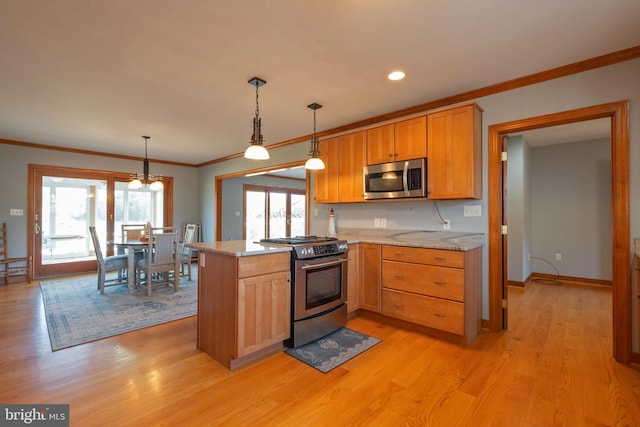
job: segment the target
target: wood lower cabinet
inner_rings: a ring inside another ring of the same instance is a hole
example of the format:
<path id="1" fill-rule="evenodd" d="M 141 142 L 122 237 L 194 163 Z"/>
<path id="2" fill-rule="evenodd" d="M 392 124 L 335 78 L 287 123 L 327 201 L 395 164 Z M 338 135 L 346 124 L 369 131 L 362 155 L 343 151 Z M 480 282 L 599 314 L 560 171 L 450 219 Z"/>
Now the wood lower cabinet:
<path id="1" fill-rule="evenodd" d="M 429 199 L 456 199 L 467 198 L 482 199 L 481 129 L 482 111 L 479 106 L 474 103 L 465 106 L 437 112 L 427 115 L 427 144 L 428 148 L 427 161 L 427 187 Z"/>
<path id="2" fill-rule="evenodd" d="M 382 315 L 402 320 L 457 336 L 456 341 L 470 343 L 479 333 L 481 325 L 481 248 L 468 251 L 457 251 L 399 246 L 381 245 L 381 261 Z"/>
<path id="3" fill-rule="evenodd" d="M 270 254 L 238 257 L 210 252 L 201 252 L 199 261 L 198 292 L 198 321 L 197 344 L 199 348 L 231 370 L 266 354 L 283 349 L 283 341 L 290 337 L 290 306 L 291 302 L 290 269 L 290 252 L 283 252 Z"/>
<path id="4" fill-rule="evenodd" d="M 380 262 L 381 248 L 379 244 L 372 244 L 362 243 L 360 247 L 360 308 L 376 312 L 381 312 Z"/>
<path id="5" fill-rule="evenodd" d="M 349 244 L 348 262 L 347 267 L 348 268 L 347 289 L 347 307 L 348 313 L 352 313 L 360 308 L 360 291 L 359 287 L 360 279 L 360 244 Z"/>

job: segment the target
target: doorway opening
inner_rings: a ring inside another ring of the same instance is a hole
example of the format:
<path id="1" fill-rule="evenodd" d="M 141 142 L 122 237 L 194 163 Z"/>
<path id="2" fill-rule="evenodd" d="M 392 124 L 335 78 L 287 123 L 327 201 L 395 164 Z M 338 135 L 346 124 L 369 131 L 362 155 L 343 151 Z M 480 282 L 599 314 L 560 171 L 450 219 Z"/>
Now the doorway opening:
<path id="1" fill-rule="evenodd" d="M 490 126 L 488 130 L 489 156 L 488 162 L 489 166 L 489 328 L 493 331 L 500 331 L 507 328 L 506 308 L 503 303 L 507 296 L 506 258 L 507 236 L 501 232 L 506 222 L 503 210 L 504 196 L 504 169 L 502 159 L 503 139 L 506 135 L 534 129 L 608 117 L 611 121 L 611 154 L 612 164 L 611 173 L 612 195 L 612 269 L 613 357 L 619 362 L 630 363 L 632 354 L 631 297 L 630 276 L 629 272 L 630 252 L 629 205 L 629 151 L 628 128 L 628 101 L 617 102 L 499 124 Z"/>

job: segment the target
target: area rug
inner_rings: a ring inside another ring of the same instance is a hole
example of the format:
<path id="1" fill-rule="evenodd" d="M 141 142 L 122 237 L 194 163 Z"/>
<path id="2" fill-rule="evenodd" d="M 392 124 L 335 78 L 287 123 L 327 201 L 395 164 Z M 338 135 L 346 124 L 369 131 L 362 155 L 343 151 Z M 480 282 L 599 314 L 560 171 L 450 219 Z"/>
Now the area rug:
<path id="1" fill-rule="evenodd" d="M 97 288 L 97 276 L 92 275 L 68 279 L 45 281 L 40 283 L 51 346 L 53 351 L 147 327 L 176 320 L 197 314 L 197 275 L 194 270 L 191 281 L 186 277 L 182 277 L 178 293 L 174 292 L 173 286 L 159 286 L 153 289 L 152 297 L 146 296 L 146 289 L 141 289 L 129 295 L 127 285 L 106 287 L 104 295 Z"/>
<path id="2" fill-rule="evenodd" d="M 381 340 L 347 328 L 342 328 L 324 337 L 312 342 L 296 348 L 286 349 L 286 353 L 324 373 L 326 373 L 381 342 Z"/>

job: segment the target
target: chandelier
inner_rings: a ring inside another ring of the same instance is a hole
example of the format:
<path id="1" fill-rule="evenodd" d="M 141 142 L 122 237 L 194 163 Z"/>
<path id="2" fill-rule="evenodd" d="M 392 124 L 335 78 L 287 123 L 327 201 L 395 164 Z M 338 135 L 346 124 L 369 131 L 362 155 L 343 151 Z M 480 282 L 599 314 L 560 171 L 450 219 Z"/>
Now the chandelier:
<path id="1" fill-rule="evenodd" d="M 305 164 L 305 169 L 313 170 L 317 170 L 326 169 L 323 160 L 319 156 L 318 143 L 318 139 L 316 133 L 316 110 L 323 107 L 321 104 L 313 103 L 307 106 L 307 107 L 313 110 L 314 118 L 314 123 L 313 134 L 312 138 L 311 143 L 310 157 Z"/>
<path id="2" fill-rule="evenodd" d="M 253 133 L 250 142 L 250 146 L 245 150 L 244 157 L 248 159 L 262 160 L 269 159 L 269 153 L 263 145 L 264 139 L 261 130 L 261 119 L 259 116 L 258 89 L 261 86 L 266 84 L 266 81 L 256 77 L 254 77 L 247 82 L 256 87 L 256 105 L 255 116 L 253 120 Z"/>
<path id="3" fill-rule="evenodd" d="M 163 189 L 162 175 L 153 175 L 149 174 L 149 161 L 147 155 L 147 145 L 150 138 L 149 136 L 142 136 L 145 141 L 145 156 L 143 162 L 143 174 L 135 173 L 131 174 L 131 179 L 128 185 L 128 189 L 138 189 L 143 186 L 148 187 L 153 191 L 159 191 Z"/>

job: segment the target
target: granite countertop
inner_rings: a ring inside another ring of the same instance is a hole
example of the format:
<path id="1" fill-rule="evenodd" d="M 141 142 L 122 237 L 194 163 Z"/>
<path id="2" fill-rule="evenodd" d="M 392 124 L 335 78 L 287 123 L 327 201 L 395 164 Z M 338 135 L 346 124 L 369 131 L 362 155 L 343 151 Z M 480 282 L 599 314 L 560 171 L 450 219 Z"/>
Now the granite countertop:
<path id="1" fill-rule="evenodd" d="M 482 247 L 486 241 L 483 233 L 440 231 L 421 230 L 357 229 L 344 229 L 339 232 L 337 237 L 351 244 L 360 243 L 366 243 L 452 250 L 466 251 Z M 200 242 L 188 244 L 187 246 L 200 251 L 240 257 L 245 256 L 263 255 L 271 253 L 292 251 L 290 246 L 264 246 L 256 242 L 243 240 L 232 240 L 230 241 Z"/>
<path id="2" fill-rule="evenodd" d="M 280 252 L 290 252 L 292 247 L 285 247 L 264 246 L 252 241 L 240 240 L 231 240 L 229 241 L 200 242 L 188 244 L 187 246 L 202 252 L 207 252 L 240 257 L 243 256 L 248 256 L 261 255 Z"/>
<path id="3" fill-rule="evenodd" d="M 485 242 L 485 237 L 484 233 L 419 230 L 361 229 L 346 229 L 338 231 L 338 238 L 345 240 L 349 243 L 368 243 L 441 249 L 466 251 L 478 248 L 483 246 Z"/>

